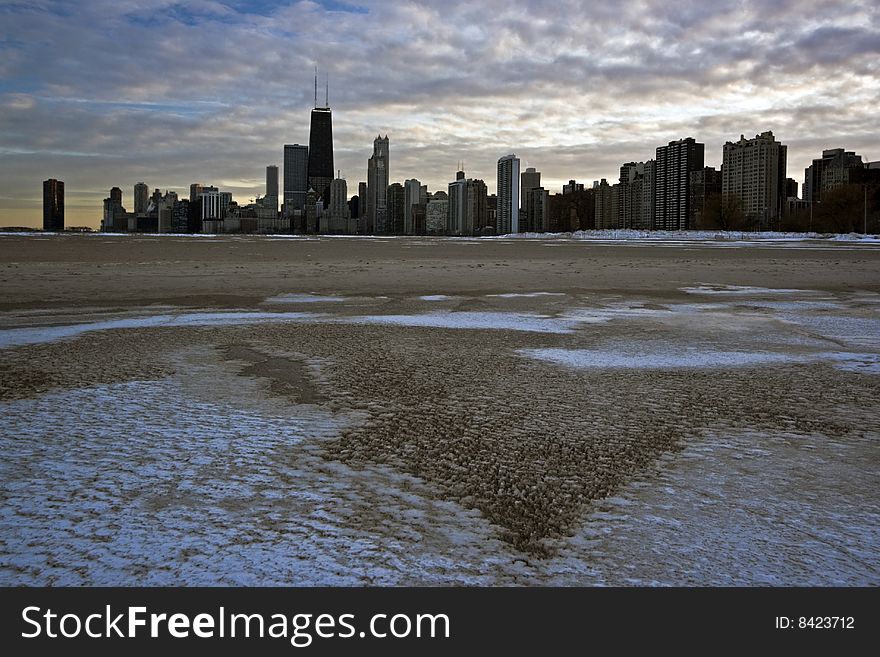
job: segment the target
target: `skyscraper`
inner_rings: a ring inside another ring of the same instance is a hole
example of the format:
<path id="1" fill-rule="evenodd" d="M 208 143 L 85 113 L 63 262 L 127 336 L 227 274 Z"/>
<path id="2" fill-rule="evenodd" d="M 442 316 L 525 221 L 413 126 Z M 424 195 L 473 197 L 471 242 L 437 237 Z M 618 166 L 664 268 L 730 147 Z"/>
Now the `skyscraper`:
<path id="1" fill-rule="evenodd" d="M 404 186 L 399 183 L 394 183 L 388 186 L 387 194 L 388 216 L 387 232 L 394 234 L 403 234 L 404 230 L 405 212 L 405 191 Z"/>
<path id="2" fill-rule="evenodd" d="M 676 141 L 671 141 L 667 146 L 657 147 L 656 153 L 655 175 L 656 179 L 655 196 L 655 215 L 654 228 L 661 230 L 688 230 L 690 191 L 690 173 L 704 168 L 704 155 L 705 145 L 697 142 L 691 137 Z"/>
<path id="3" fill-rule="evenodd" d="M 528 191 L 537 188 L 541 186 L 541 173 L 537 171 L 534 167 L 529 167 L 520 175 L 520 208 L 523 214 L 521 218 L 521 223 L 528 228 L 525 230 L 535 230 L 529 226 L 533 225 L 528 214 Z"/>
<path id="4" fill-rule="evenodd" d="M 277 212 L 279 189 L 279 174 L 277 165 L 269 165 L 266 169 L 266 193 L 264 201 L 264 207 L 267 207 Z"/>
<path id="5" fill-rule="evenodd" d="M 134 210 L 135 214 L 142 214 L 146 213 L 148 208 L 150 195 L 148 186 L 143 182 L 139 182 L 134 185 Z"/>
<path id="6" fill-rule="evenodd" d="M 203 185 L 199 183 L 192 183 L 190 186 L 190 194 L 189 199 L 190 203 L 194 203 L 199 200 L 201 193 L 203 190 Z"/>
<path id="7" fill-rule="evenodd" d="M 368 163 L 367 198 L 367 218 L 366 233 L 382 233 L 389 232 L 387 194 L 390 167 L 389 160 L 389 141 L 387 135 L 383 138 L 379 135 L 374 141 L 374 152 Z"/>
<path id="8" fill-rule="evenodd" d="M 448 184 L 448 212 L 447 233 L 451 235 L 459 235 L 470 234 L 470 232 L 465 233 L 466 227 L 466 205 L 467 183 L 464 172 L 457 172 L 456 180 Z"/>
<path id="9" fill-rule="evenodd" d="M 43 182 L 43 231 L 64 231 L 64 182 L 54 179 L 48 179 Z"/>
<path id="10" fill-rule="evenodd" d="M 762 229 L 768 229 L 773 221 L 777 221 L 781 217 L 785 203 L 785 188 L 787 161 L 787 147 L 776 140 L 772 131 L 766 131 L 747 141 L 742 134 L 739 142 L 726 142 L 723 147 L 722 184 L 722 197 L 726 202 L 734 196 L 741 202 L 744 216 Z"/>
<path id="11" fill-rule="evenodd" d="M 617 224 L 616 209 L 617 205 L 612 198 L 617 191 L 603 178 L 599 183 L 594 185 L 595 221 L 595 227 L 600 230 L 612 228 Z"/>
<path id="12" fill-rule="evenodd" d="M 349 221 L 350 215 L 347 194 L 347 184 L 344 178 L 338 177 L 331 182 L 329 206 L 325 211 L 321 219 L 321 232 L 338 233 L 345 233 L 349 232 Z"/>
<path id="13" fill-rule="evenodd" d="M 332 135 L 332 115 L 329 105 L 329 84 L 328 84 L 324 107 L 318 107 L 317 98 L 317 76 L 316 74 L 315 106 L 311 113 L 311 118 L 308 161 L 308 186 L 315 190 L 319 198 L 324 198 L 325 206 L 329 204 L 330 193 L 329 188 L 334 176 L 333 140 Z"/>
<path id="14" fill-rule="evenodd" d="M 307 146 L 296 144 L 284 146 L 283 170 L 283 180 L 284 184 L 283 193 L 284 212 L 287 217 L 292 217 L 294 210 L 303 210 L 306 203 L 306 195 L 309 189 L 308 170 L 309 150 Z"/>
<path id="15" fill-rule="evenodd" d="M 426 212 L 426 233 L 440 235 L 447 233 L 447 223 L 449 202 L 447 194 L 442 191 L 437 191 L 427 203 Z"/>
<path id="16" fill-rule="evenodd" d="M 497 190 L 498 204 L 496 218 L 496 230 L 498 234 L 516 233 L 520 231 L 519 218 L 520 188 L 520 160 L 513 154 L 499 158 L 497 168 Z"/>
<path id="17" fill-rule="evenodd" d="M 713 197 L 720 197 L 722 190 L 722 173 L 713 167 L 704 167 L 703 169 L 691 172 L 690 177 L 690 200 L 689 209 L 690 215 L 689 224 L 692 229 L 699 229 L 706 228 L 706 210 L 709 200 Z"/>
<path id="18" fill-rule="evenodd" d="M 421 184 L 419 180 L 415 179 L 407 179 L 404 184 L 405 196 L 403 233 L 407 235 L 411 235 L 417 232 L 416 227 L 413 222 L 414 208 L 418 208 L 421 204 Z"/>
<path id="19" fill-rule="evenodd" d="M 549 227 L 549 192 L 542 187 L 530 187 L 526 195 L 525 216 L 525 223 L 524 227 L 525 231 L 536 232 L 546 232 Z"/>
<path id="20" fill-rule="evenodd" d="M 646 162 L 632 162 L 622 165 L 620 169 L 619 185 L 617 193 L 617 217 L 611 219 L 612 223 L 611 227 L 631 229 L 650 229 L 652 225 L 655 189 L 654 188 L 654 159 Z"/>
<path id="21" fill-rule="evenodd" d="M 481 232 L 487 225 L 488 217 L 487 188 L 483 180 L 477 179 L 466 179 L 463 171 L 459 171 L 455 181 L 448 184 L 448 211 L 447 232 L 452 235 L 473 235 Z"/>

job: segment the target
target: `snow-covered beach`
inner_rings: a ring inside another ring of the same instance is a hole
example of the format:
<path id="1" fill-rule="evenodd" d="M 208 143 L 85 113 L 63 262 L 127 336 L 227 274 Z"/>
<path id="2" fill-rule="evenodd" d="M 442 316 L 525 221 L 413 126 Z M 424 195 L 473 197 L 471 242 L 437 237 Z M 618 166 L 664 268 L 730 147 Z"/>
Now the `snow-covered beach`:
<path id="1" fill-rule="evenodd" d="M 471 240 L 408 238 L 387 240 L 219 238 L 0 235 L 0 436 L 3 506 L 0 515 L 0 582 L 5 585 L 188 584 L 279 585 L 371 584 L 876 585 L 880 581 L 880 245 L 873 239 L 715 238 L 553 237 Z"/>

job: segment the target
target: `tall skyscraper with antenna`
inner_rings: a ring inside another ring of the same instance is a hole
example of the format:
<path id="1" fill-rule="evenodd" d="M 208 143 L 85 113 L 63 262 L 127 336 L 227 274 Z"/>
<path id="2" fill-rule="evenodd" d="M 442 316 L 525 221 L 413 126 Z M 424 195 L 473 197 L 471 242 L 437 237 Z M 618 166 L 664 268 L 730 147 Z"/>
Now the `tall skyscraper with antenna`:
<path id="1" fill-rule="evenodd" d="M 328 204 L 330 199 L 329 188 L 334 176 L 333 139 L 332 134 L 332 116 L 329 104 L 329 77 L 327 81 L 325 96 L 325 103 L 323 107 L 318 107 L 317 86 L 317 70 L 315 76 L 315 105 L 311 113 L 311 118 L 308 161 L 308 177 L 309 187 L 315 190 L 316 194 Z"/>

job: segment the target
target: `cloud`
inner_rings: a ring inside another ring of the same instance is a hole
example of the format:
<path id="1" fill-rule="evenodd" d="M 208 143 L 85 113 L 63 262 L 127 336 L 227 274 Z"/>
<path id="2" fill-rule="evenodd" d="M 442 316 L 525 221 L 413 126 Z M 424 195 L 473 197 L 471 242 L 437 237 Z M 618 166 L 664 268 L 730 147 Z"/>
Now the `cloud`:
<path id="1" fill-rule="evenodd" d="M 543 172 L 552 187 L 569 180 L 615 179 L 621 162 L 651 158 L 657 146 L 688 135 L 707 143 L 707 164 L 719 164 L 723 142 L 770 129 L 789 147 L 789 175 L 797 178 L 822 148 L 842 146 L 880 160 L 874 108 L 880 104 L 880 10 L 872 0 L 826 2 L 771 0 L 731 3 L 636 1 L 585 5 L 577 0 L 392 1 L 256 1 L 88 0 L 76 2 L 42 0 L 0 4 L 0 223 L 13 223 L 9 213 L 31 203 L 33 222 L 38 223 L 40 181 L 51 176 L 86 194 L 81 201 L 96 224 L 107 189 L 116 184 L 126 192 L 140 179 L 155 187 L 187 190 L 190 182 L 228 182 L 244 201 L 260 193 L 265 165 L 280 164 L 283 143 L 307 143 L 314 67 L 329 75 L 337 166 L 353 185 L 364 178 L 374 136 L 380 132 L 391 137 L 393 180 L 417 177 L 436 190 L 453 178 L 457 162 L 464 159 L 468 175 L 484 178 L 493 192 L 497 157 L 513 151 Z"/>

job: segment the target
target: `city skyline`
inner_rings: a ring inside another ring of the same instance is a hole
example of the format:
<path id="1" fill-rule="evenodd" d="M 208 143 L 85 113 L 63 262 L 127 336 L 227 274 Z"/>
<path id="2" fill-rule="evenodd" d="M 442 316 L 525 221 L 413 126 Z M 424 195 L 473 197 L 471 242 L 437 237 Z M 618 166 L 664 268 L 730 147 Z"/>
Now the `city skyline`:
<path id="1" fill-rule="evenodd" d="M 706 145 L 705 165 L 720 167 L 723 143 L 771 130 L 788 148 L 788 176 L 802 183 L 805 168 L 826 149 L 845 148 L 877 160 L 880 140 L 872 107 L 879 103 L 876 60 L 880 47 L 880 10 L 868 2 L 815 3 L 751 2 L 730 13 L 696 4 L 666 9 L 653 1 L 618 7 L 586 7 L 581 3 L 512 3 L 509 8 L 460 3 L 208 2 L 184 6 L 167 2 L 111 4 L 98 1 L 83 3 L 10 3 L 0 6 L 5 41 L 0 80 L 0 225 L 40 225 L 42 215 L 40 181 L 50 178 L 66 181 L 66 225 L 98 225 L 107 190 L 116 185 L 127 192 L 135 182 L 184 193 L 192 182 L 217 185 L 243 202 L 265 193 L 266 165 L 282 166 L 283 144 L 308 143 L 315 63 L 329 78 L 335 159 L 352 195 L 367 177 L 367 163 L 375 134 L 390 135 L 395 159 L 389 183 L 417 179 L 433 190 L 445 190 L 462 160 L 468 177 L 485 181 L 491 193 L 496 189 L 495 170 L 498 158 L 515 151 L 523 166 L 541 170 L 543 187 L 555 193 L 570 179 L 616 181 L 621 163 L 646 161 L 666 142 L 691 137 Z M 245 43 L 247 48 L 222 48 L 223 43 Z"/>

